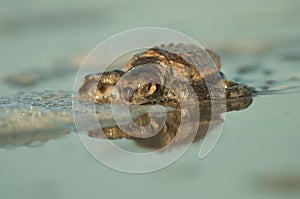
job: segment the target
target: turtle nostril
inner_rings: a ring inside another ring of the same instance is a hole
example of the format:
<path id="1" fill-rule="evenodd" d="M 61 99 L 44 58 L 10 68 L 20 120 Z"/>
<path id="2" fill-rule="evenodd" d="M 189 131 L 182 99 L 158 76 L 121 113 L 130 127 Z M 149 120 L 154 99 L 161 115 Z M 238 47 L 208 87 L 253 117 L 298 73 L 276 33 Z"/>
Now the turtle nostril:
<path id="1" fill-rule="evenodd" d="M 127 102 L 130 102 L 131 96 L 133 95 L 134 91 L 134 89 L 129 87 L 125 87 L 127 88 L 124 88 L 122 94 L 123 92 L 123 96 Z"/>

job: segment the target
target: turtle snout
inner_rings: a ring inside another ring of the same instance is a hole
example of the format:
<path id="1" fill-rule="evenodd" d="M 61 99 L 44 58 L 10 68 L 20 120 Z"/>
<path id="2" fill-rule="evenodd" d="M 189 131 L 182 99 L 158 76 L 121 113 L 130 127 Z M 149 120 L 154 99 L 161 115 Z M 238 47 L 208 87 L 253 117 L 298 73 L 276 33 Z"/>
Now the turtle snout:
<path id="1" fill-rule="evenodd" d="M 130 102 L 130 100 L 135 90 L 135 89 L 129 87 L 125 87 L 122 91 L 122 94 L 124 95 L 122 95 L 127 102 Z"/>

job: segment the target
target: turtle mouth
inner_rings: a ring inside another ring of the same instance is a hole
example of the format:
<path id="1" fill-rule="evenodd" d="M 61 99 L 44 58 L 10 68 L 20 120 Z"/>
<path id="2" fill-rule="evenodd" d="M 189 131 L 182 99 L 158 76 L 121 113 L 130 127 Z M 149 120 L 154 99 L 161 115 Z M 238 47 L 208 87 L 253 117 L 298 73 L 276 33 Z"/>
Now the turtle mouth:
<path id="1" fill-rule="evenodd" d="M 122 91 L 122 95 L 125 101 L 128 102 L 132 102 L 132 99 L 131 99 L 133 95 L 133 94 L 135 91 L 136 90 L 130 87 L 125 87 Z"/>

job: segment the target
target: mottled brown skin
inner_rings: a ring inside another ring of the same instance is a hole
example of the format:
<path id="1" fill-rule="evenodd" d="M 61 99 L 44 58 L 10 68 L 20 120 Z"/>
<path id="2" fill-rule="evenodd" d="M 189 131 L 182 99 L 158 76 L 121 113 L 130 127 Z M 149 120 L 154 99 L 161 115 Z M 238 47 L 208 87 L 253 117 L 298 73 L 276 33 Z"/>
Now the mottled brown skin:
<path id="1" fill-rule="evenodd" d="M 194 125 L 197 125 L 198 131 L 194 139 L 196 141 L 205 136 L 209 126 L 223 122 L 219 114 L 229 111 L 246 109 L 252 102 L 253 90 L 247 86 L 225 79 L 223 74 L 220 71 L 221 65 L 219 56 L 211 50 L 207 49 L 200 49 L 196 46 L 180 44 L 176 45 L 170 44 L 152 48 L 136 55 L 132 58 L 122 70 L 116 70 L 87 76 L 84 81 L 82 86 L 79 91 L 79 97 L 97 103 L 124 103 L 124 101 L 132 105 L 149 105 L 158 104 L 175 108 L 175 111 L 168 111 L 166 121 L 162 129 L 154 136 L 147 138 L 139 138 L 140 131 L 134 132 L 130 135 L 124 132 L 117 126 L 101 129 L 104 131 L 90 131 L 88 135 L 92 137 L 113 139 L 126 138 L 133 139 L 140 145 L 153 148 L 160 148 L 171 142 L 175 137 L 179 126 L 184 125 L 186 130 L 182 137 L 176 138 L 175 142 L 182 143 L 191 136 L 190 131 Z M 200 113 L 199 121 L 190 121 L 186 124 L 182 124 L 180 120 L 182 112 L 181 104 L 188 104 L 191 110 L 195 104 L 192 100 L 192 92 L 187 88 L 190 87 L 196 95 L 196 106 L 198 106 Z M 144 114 L 135 119 L 134 124 L 142 125 L 149 124 L 153 130 L 157 124 L 162 118 L 155 117 L 150 120 L 148 114 Z"/>
<path id="2" fill-rule="evenodd" d="M 221 65 L 219 56 L 211 50 L 207 49 L 204 50 L 192 45 L 178 44 L 179 45 L 170 44 L 155 47 L 134 56 L 127 64 L 122 71 L 118 70 L 91 75 L 86 77 L 82 86 L 79 91 L 79 95 L 82 99 L 87 97 L 96 103 L 117 103 L 124 100 L 131 104 L 137 105 L 158 104 L 177 108 L 180 107 L 180 101 L 190 99 L 190 93 L 186 92 L 181 96 L 175 95 L 176 91 L 186 91 L 186 86 L 183 81 L 187 81 L 197 96 L 199 105 L 209 105 L 212 99 L 217 99 L 214 101 L 226 101 L 226 108 L 222 107 L 222 110 L 230 111 L 243 109 L 248 107 L 252 102 L 253 90 L 245 85 L 224 79 L 224 75 L 220 71 Z M 97 81 L 97 87 L 90 86 L 95 84 Z M 176 85 L 176 88 L 171 89 L 172 85 Z M 126 75 L 131 78 L 123 78 Z M 207 59 L 210 55 L 211 59 Z"/>

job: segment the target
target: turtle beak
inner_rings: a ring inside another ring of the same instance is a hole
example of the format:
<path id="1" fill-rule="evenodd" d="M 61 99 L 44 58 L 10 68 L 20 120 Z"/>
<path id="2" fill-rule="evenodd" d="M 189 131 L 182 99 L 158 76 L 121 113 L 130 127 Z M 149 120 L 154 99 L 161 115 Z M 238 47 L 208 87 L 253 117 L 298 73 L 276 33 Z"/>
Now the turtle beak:
<path id="1" fill-rule="evenodd" d="M 127 87 L 125 89 L 124 87 L 122 94 L 123 92 L 123 95 L 124 99 L 128 102 L 130 102 L 132 96 L 135 90 L 133 88 Z"/>

